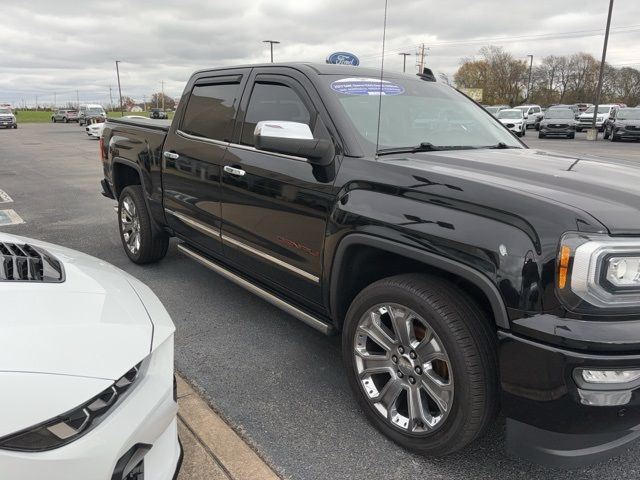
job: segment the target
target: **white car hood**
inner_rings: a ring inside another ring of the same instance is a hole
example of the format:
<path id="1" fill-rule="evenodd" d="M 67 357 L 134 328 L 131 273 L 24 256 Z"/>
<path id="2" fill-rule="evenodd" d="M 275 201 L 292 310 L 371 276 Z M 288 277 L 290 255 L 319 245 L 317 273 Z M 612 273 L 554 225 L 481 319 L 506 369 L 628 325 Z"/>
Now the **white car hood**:
<path id="1" fill-rule="evenodd" d="M 504 124 L 509 123 L 515 123 L 513 124 L 519 123 L 523 123 L 521 122 L 525 119 L 514 119 L 500 118 L 499 121 Z"/>
<path id="2" fill-rule="evenodd" d="M 33 240 L 0 233 L 0 242 L 25 243 L 45 249 L 63 264 L 66 279 L 60 283 L 44 283 L 33 281 L 0 281 L 0 298 L 2 302 L 2 313 L 0 317 L 0 372 L 25 372 L 80 376 L 116 380 L 150 353 L 152 344 L 153 326 L 146 309 L 132 284 L 138 282 L 129 275 L 113 266 L 96 258 L 68 249 Z"/>

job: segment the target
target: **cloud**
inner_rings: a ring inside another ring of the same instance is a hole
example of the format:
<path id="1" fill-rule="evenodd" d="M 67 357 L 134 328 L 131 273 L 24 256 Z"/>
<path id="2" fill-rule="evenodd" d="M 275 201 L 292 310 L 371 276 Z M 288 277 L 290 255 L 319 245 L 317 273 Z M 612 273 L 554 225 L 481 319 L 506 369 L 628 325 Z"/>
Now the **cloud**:
<path id="1" fill-rule="evenodd" d="M 323 61 L 332 51 L 345 50 L 357 53 L 365 66 L 378 66 L 381 59 L 381 40 L 384 2 L 380 0 L 357 1 L 245 0 L 226 1 L 184 0 L 177 2 L 162 0 L 113 0 L 81 5 L 71 0 L 31 0 L 3 4 L 3 41 L 0 45 L 0 101 L 34 104 L 36 95 L 40 104 L 62 104 L 80 97 L 81 101 L 108 103 L 117 90 L 114 60 L 120 60 L 123 94 L 140 100 L 158 90 L 162 80 L 168 94 L 177 98 L 192 71 L 211 66 L 242 64 L 269 61 L 269 48 L 262 40 L 273 39 L 283 42 L 275 47 L 275 61 Z M 584 50 L 600 58 L 607 3 L 580 0 L 521 2 L 517 8 L 505 0 L 467 1 L 389 0 L 386 69 L 402 70 L 401 51 L 415 53 L 422 42 L 428 47 L 427 65 L 436 71 L 453 75 L 462 57 L 474 56 L 482 45 L 498 44 L 524 59 L 528 53 L 540 58 L 550 54 L 569 54 Z M 608 61 L 613 64 L 640 64 L 640 25 L 634 25 L 632 19 L 640 17 L 640 2 L 617 2 L 614 9 Z M 415 72 L 416 56 L 407 58 L 408 68 Z"/>

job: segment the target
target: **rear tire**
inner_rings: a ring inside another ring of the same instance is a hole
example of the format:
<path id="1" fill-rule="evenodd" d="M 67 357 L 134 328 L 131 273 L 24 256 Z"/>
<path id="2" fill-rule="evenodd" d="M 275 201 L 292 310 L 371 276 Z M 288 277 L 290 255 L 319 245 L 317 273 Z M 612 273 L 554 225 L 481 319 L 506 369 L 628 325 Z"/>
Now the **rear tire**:
<path id="1" fill-rule="evenodd" d="M 575 139 L 575 133 L 571 133 L 573 134 L 569 134 L 568 137 L 570 139 Z"/>
<path id="2" fill-rule="evenodd" d="M 124 188 L 119 197 L 118 208 L 118 219 L 120 236 L 125 252 L 131 261 L 138 264 L 144 264 L 156 262 L 165 257 L 169 243 L 169 235 L 164 232 L 159 233 L 154 230 L 141 185 L 131 185 Z"/>
<path id="3" fill-rule="evenodd" d="M 482 309 L 454 284 L 440 278 L 421 274 L 409 274 L 382 279 L 365 288 L 353 301 L 346 316 L 342 336 L 343 359 L 351 389 L 369 421 L 384 434 L 407 449 L 426 455 L 440 456 L 449 454 L 461 449 L 483 434 L 496 417 L 499 407 L 499 390 L 496 334 Z"/>
<path id="4" fill-rule="evenodd" d="M 614 134 L 612 134 L 611 137 L 611 142 L 618 142 L 620 139 L 620 137 L 619 137 Z"/>
<path id="5" fill-rule="evenodd" d="M 63 121 L 65 122 L 63 123 L 68 123 L 69 122 L 68 118 L 65 117 Z"/>
<path id="6" fill-rule="evenodd" d="M 606 140 L 609 138 L 610 134 L 608 129 L 605 129 L 603 135 L 603 139 Z"/>
<path id="7" fill-rule="evenodd" d="M 582 132 L 582 129 L 578 127 L 576 128 L 576 132 Z"/>
<path id="8" fill-rule="evenodd" d="M 541 133 L 539 133 L 538 136 L 539 139 L 541 139 L 545 138 L 545 135 Z"/>

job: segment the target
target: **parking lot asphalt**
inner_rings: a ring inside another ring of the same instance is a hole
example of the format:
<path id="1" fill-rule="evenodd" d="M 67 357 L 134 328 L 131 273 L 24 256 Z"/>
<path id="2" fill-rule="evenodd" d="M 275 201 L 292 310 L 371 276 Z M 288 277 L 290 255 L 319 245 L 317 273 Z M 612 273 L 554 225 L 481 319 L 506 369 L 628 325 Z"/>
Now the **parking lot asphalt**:
<path id="1" fill-rule="evenodd" d="M 369 425 L 351 396 L 340 361 L 339 337 L 326 337 L 178 253 L 173 242 L 164 261 L 143 268 L 129 262 L 121 246 L 113 207 L 115 202 L 100 196 L 101 167 L 98 156 L 98 141 L 89 139 L 79 126 L 64 124 L 29 124 L 14 130 L 0 130 L 0 186 L 14 201 L 0 205 L 0 209 L 14 209 L 25 223 L 0 227 L 2 231 L 33 237 L 70 247 L 109 261 L 147 283 L 165 304 L 176 325 L 176 368 L 205 394 L 212 407 L 240 433 L 284 478 L 301 479 L 533 479 L 589 479 L 640 478 L 640 443 L 619 458 L 579 471 L 561 471 L 548 469 L 506 456 L 504 452 L 504 419 L 500 419 L 487 436 L 460 453 L 435 460 L 414 455 L 393 444 Z M 579 133 L 577 140 L 538 140 L 530 130 L 524 140 L 532 147 L 565 152 L 570 154 L 589 153 L 640 164 L 639 143 L 585 142 Z"/>

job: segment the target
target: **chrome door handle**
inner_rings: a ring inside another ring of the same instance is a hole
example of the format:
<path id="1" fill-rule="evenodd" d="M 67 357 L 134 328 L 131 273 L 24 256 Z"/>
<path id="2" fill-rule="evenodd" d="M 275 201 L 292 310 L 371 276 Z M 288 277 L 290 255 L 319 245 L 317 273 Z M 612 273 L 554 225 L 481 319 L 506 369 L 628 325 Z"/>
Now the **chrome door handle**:
<path id="1" fill-rule="evenodd" d="M 247 173 L 244 170 L 236 168 L 229 166 L 224 166 L 224 171 L 232 175 L 237 176 L 243 176 Z"/>
<path id="2" fill-rule="evenodd" d="M 163 154 L 165 158 L 173 159 L 174 160 L 179 158 L 179 154 L 172 152 L 168 151 L 164 151 L 164 153 Z"/>

